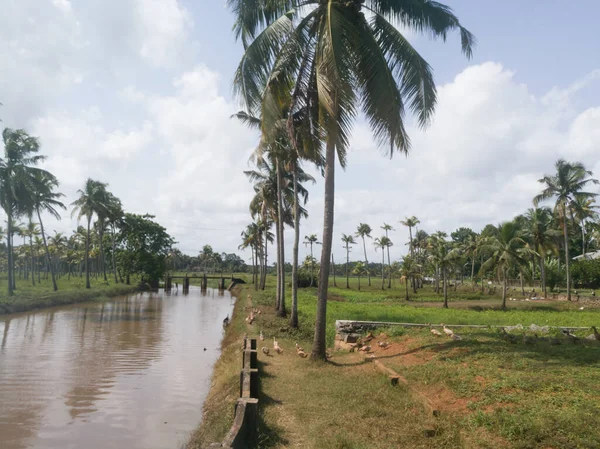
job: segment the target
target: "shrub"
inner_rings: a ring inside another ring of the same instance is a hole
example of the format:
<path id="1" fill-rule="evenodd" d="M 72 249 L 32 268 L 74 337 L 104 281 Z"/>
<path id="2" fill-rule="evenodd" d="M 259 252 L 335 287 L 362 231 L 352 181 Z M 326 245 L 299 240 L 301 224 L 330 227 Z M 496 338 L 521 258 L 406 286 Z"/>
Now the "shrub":
<path id="1" fill-rule="evenodd" d="M 600 259 L 594 259 L 592 260 L 582 260 L 574 262 L 571 267 L 571 270 L 573 285 L 578 288 L 591 288 L 593 289 L 600 288 Z"/>

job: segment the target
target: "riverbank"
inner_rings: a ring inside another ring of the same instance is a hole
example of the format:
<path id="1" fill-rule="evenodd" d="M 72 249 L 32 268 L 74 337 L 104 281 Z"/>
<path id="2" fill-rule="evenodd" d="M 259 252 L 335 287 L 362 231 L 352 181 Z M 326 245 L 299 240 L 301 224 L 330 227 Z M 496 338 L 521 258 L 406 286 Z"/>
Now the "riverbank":
<path id="1" fill-rule="evenodd" d="M 433 336 L 428 329 L 390 330 L 373 341 L 370 354 L 330 350 L 332 356 L 326 364 L 297 357 L 294 346 L 296 342 L 310 353 L 315 309 L 315 289 L 302 289 L 299 296 L 300 330 L 289 330 L 286 320 L 276 317 L 272 305 L 274 301 L 274 279 L 270 278 L 266 291 L 255 292 L 250 286 L 240 286 L 236 291 L 238 298 L 232 323 L 225 333 L 222 356 L 215 368 L 211 391 L 205 403 L 203 423 L 193 436 L 188 447 L 196 449 L 221 440 L 231 425 L 235 400 L 238 394 L 241 343 L 245 333 L 256 338 L 261 330 L 267 339 L 258 345 L 272 348 L 268 357 L 259 350 L 260 388 L 259 403 L 260 413 L 259 446 L 267 448 L 362 448 L 387 449 L 391 447 L 438 448 L 535 448 L 600 447 L 600 373 L 599 342 L 583 339 L 574 344 L 567 337 L 520 332 L 513 341 L 490 329 L 460 330 L 461 340 Z M 402 291 L 366 289 L 361 291 L 333 288 L 328 305 L 328 347 L 333 347 L 335 319 L 353 319 L 458 324 L 522 324 L 588 326 L 600 322 L 600 312 L 597 308 L 581 309 L 561 304 L 525 304 L 508 312 L 493 310 L 474 298 L 462 301 L 457 297 L 450 310 L 428 307 L 396 299 Z M 251 306 L 262 311 L 251 326 L 244 322 Z M 404 380 L 396 386 L 390 386 L 390 369 Z M 273 354 L 273 336 L 284 350 L 283 355 Z M 376 342 L 390 342 L 390 349 L 381 349 Z M 385 371 L 371 359 L 371 354 L 385 367 Z M 584 339 L 590 330 L 579 332 Z"/>
<path id="2" fill-rule="evenodd" d="M 113 297 L 130 294 L 138 290 L 137 280 L 131 280 L 132 285 L 106 283 L 97 279 L 91 280 L 91 289 L 85 289 L 85 278 L 74 278 L 68 279 L 64 277 L 57 280 L 59 290 L 55 292 L 50 280 L 43 280 L 34 286 L 28 281 L 22 280 L 17 282 L 17 289 L 14 295 L 9 297 L 6 292 L 6 279 L 0 283 L 0 315 L 5 314 L 24 312 L 36 309 L 86 302 L 103 301 Z"/>

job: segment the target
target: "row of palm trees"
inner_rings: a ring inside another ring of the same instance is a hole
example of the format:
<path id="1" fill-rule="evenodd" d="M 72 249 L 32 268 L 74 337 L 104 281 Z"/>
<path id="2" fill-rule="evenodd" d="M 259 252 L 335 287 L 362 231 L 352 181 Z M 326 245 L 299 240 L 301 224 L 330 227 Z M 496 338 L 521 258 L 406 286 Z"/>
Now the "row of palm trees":
<path id="1" fill-rule="evenodd" d="M 60 200 L 64 195 L 57 191 L 59 183 L 55 176 L 38 166 L 46 157 L 39 154 L 40 146 L 38 139 L 28 135 L 26 131 L 7 128 L 3 132 L 4 153 L 0 159 L 0 203 L 7 217 L 7 226 L 4 234 L 6 238 L 6 257 L 8 280 L 8 295 L 13 295 L 16 285 L 14 272 L 15 264 L 14 236 L 19 232 L 29 240 L 29 250 L 21 249 L 21 252 L 27 251 L 30 262 L 28 271 L 32 273 L 40 264 L 35 262 L 37 252 L 33 242 L 39 233 L 45 256 L 45 265 L 50 271 L 54 291 L 58 290 L 55 271 L 58 265 L 57 261 L 66 257 L 68 268 L 79 259 L 75 252 L 80 251 L 82 229 L 78 228 L 67 245 L 60 234 L 48 240 L 42 219 L 42 213 L 48 213 L 59 221 L 61 217 L 59 210 L 67 208 Z M 115 239 L 117 226 L 124 214 L 120 200 L 107 190 L 107 184 L 89 178 L 82 189 L 78 190 L 79 197 L 72 203 L 72 215 L 77 215 L 77 219 L 86 218 L 83 261 L 86 279 L 86 288 L 90 288 L 90 254 L 92 238 L 92 224 L 97 234 L 99 268 L 107 282 L 104 236 L 108 229 L 110 233 L 111 261 L 115 282 L 118 282 L 115 258 Z M 24 230 L 19 230 L 16 221 L 24 217 L 27 221 Z M 60 254 L 63 246 L 67 247 L 66 254 Z M 33 274 L 30 281 L 35 282 Z"/>
<path id="2" fill-rule="evenodd" d="M 391 156 L 396 151 L 407 154 L 411 145 L 404 125 L 405 109 L 410 108 L 423 128 L 430 122 L 436 102 L 436 90 L 431 68 L 393 24 L 400 23 L 408 29 L 444 40 L 451 31 L 459 32 L 463 53 L 470 58 L 475 39 L 446 5 L 425 0 L 391 2 L 383 0 L 352 0 L 343 2 L 316 0 L 277 0 L 265 2 L 250 0 L 227 0 L 235 18 L 234 33 L 243 43 L 244 52 L 234 77 L 234 88 L 245 110 L 237 116 L 260 131 L 259 154 L 274 169 L 276 182 L 277 218 L 276 222 L 278 282 L 276 305 L 280 315 L 285 315 L 285 287 L 283 266 L 284 170 L 291 174 L 294 200 L 290 209 L 295 232 L 292 277 L 292 326 L 298 318 L 295 314 L 297 263 L 300 212 L 298 173 L 302 161 L 314 162 L 321 168 L 324 178 L 324 221 L 314 342 L 311 358 L 325 359 L 325 335 L 328 283 L 333 234 L 336 158 L 344 168 L 353 123 L 359 111 L 364 114 L 378 143 Z M 260 245 L 255 244 L 252 257 L 261 259 Z M 268 226 L 263 225 L 266 236 Z"/>

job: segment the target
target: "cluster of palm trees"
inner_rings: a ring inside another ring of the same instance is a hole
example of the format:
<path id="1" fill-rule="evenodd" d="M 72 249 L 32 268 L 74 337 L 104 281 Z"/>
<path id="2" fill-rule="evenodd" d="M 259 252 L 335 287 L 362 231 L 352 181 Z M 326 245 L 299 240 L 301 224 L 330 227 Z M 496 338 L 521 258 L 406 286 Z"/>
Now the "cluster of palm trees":
<path id="1" fill-rule="evenodd" d="M 107 184 L 91 179 L 87 180 L 83 189 L 78 190 L 79 197 L 72 203 L 73 213 L 78 219 L 85 218 L 86 227 L 78 227 L 69 238 L 60 232 L 48 237 L 42 219 L 42 213 L 48 213 L 57 219 L 61 218 L 59 211 L 67 207 L 60 201 L 64 195 L 57 191 L 59 184 L 55 176 L 37 165 L 45 159 L 39 154 L 40 145 L 38 139 L 28 135 L 26 131 L 6 128 L 3 132 L 4 153 L 0 159 L 0 203 L 7 217 L 7 228 L 1 232 L 6 239 L 6 269 L 8 276 L 8 294 L 12 295 L 16 287 L 15 268 L 19 269 L 19 275 L 28 279 L 35 285 L 35 272 L 40 283 L 42 268 L 50 274 L 54 290 L 58 289 L 56 280 L 57 274 L 66 273 L 70 276 L 73 268 L 79 265 L 79 273 L 85 272 L 86 288 L 90 288 L 90 274 L 93 263 L 95 273 L 102 273 L 104 281 L 108 281 L 105 251 L 106 244 L 111 248 L 111 265 L 115 282 L 119 282 L 115 257 L 116 235 L 117 229 L 124 215 L 120 200 L 107 190 Z M 15 249 L 14 236 L 24 237 L 23 245 Z M 16 222 L 23 218 L 27 221 L 23 225 Z"/>
<path id="2" fill-rule="evenodd" d="M 285 295 L 283 241 L 286 190 L 294 191 L 289 209 L 295 231 L 292 276 L 292 327 L 298 322 L 295 310 L 298 266 L 299 224 L 301 213 L 299 201 L 299 173 L 301 162 L 308 161 L 321 168 L 324 178 L 324 221 L 315 330 L 312 358 L 325 359 L 325 331 L 328 284 L 333 233 L 336 158 L 344 168 L 353 123 L 360 110 L 364 114 L 378 143 L 390 156 L 396 151 L 408 153 L 410 142 L 404 124 L 405 110 L 410 108 L 423 128 L 429 123 L 436 103 L 436 90 L 431 68 L 393 24 L 398 23 L 411 30 L 445 40 L 449 32 L 456 31 L 460 34 L 463 53 L 470 58 L 475 39 L 446 5 L 425 0 L 391 2 L 383 0 L 324 1 L 320 0 L 278 0 L 263 2 L 251 0 L 227 0 L 235 18 L 234 33 L 243 42 L 244 52 L 234 78 L 234 88 L 245 109 L 236 116 L 261 132 L 256 159 L 264 161 L 274 173 L 275 190 L 272 194 L 276 203 L 276 220 L 264 213 L 257 213 L 263 223 L 255 234 L 263 234 L 262 242 L 252 242 L 253 258 L 264 266 L 267 253 L 262 249 L 268 241 L 268 219 L 273 220 L 276 231 L 278 282 L 276 305 L 280 315 L 285 315 Z M 291 184 L 285 180 L 285 172 L 291 175 Z"/>
<path id="3" fill-rule="evenodd" d="M 400 223 L 409 228 L 409 254 L 400 262 L 391 263 L 388 256 L 388 265 L 386 270 L 383 250 L 393 245 L 387 234 L 392 228 L 388 223 L 383 225 L 386 235 L 374 240 L 375 247 L 382 249 L 381 277 L 383 290 L 387 271 L 389 289 L 393 275 L 399 275 L 406 279 L 406 298 L 409 299 L 408 286 L 410 282 L 415 293 L 428 275 L 433 279 L 436 292 L 442 289 L 444 297 L 444 307 L 448 307 L 447 285 L 451 275 L 463 277 L 469 271 L 472 284 L 475 289 L 476 275 L 480 278 L 482 292 L 484 288 L 484 279 L 496 279 L 503 284 L 503 307 L 506 307 L 506 296 L 509 278 L 520 278 L 522 292 L 525 279 L 534 281 L 539 275 L 541 294 L 547 296 L 547 264 L 555 265 L 560 273 L 561 257 L 564 261 L 564 275 L 568 299 L 571 300 L 570 248 L 574 245 L 583 255 L 591 248 L 600 249 L 600 223 L 595 200 L 597 194 L 585 190 L 587 186 L 598 183 L 591 172 L 580 163 L 567 162 L 561 159 L 555 163 L 556 173 L 539 179 L 544 189 L 533 201 L 534 206 L 512 220 L 496 226 L 489 224 L 478 234 L 467 228 L 460 228 L 451 234 L 450 241 L 446 232 L 438 231 L 430 235 L 416 227 L 421 222 L 415 217 L 408 217 Z M 368 224 L 360 223 L 354 236 L 342 234 L 342 240 L 346 253 L 346 284 L 348 288 L 349 258 L 350 247 L 357 243 L 354 237 L 363 239 L 364 263 L 356 263 L 352 271 L 358 277 L 368 275 L 370 284 L 370 273 L 365 240 L 371 237 L 372 229 Z M 554 207 L 541 206 L 541 202 L 554 199 Z"/>

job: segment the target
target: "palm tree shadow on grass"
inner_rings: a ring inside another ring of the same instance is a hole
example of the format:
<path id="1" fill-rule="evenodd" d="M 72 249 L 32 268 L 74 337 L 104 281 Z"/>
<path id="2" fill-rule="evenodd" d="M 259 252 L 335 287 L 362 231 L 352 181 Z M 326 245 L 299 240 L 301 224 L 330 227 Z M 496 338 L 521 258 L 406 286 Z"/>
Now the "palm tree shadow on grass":
<path id="1" fill-rule="evenodd" d="M 571 343 L 568 339 L 561 339 L 561 344 L 557 346 L 550 345 L 548 341 L 540 340 L 532 344 L 525 344 L 519 341 L 513 344 L 504 340 L 500 334 L 496 334 L 494 340 L 482 342 L 467 339 L 470 337 L 462 337 L 466 340 L 456 341 L 448 341 L 438 344 L 427 344 L 396 354 L 377 356 L 376 360 L 392 360 L 427 350 L 439 352 L 443 360 L 453 360 L 472 357 L 476 358 L 480 355 L 491 354 L 505 354 L 509 348 L 513 354 L 518 353 L 521 357 L 543 362 L 550 366 L 554 365 L 565 366 L 576 366 L 581 367 L 598 364 L 598 351 L 600 347 L 600 342 L 592 341 L 580 341 L 576 344 Z M 352 363 L 338 363 L 333 360 L 328 363 L 335 367 L 344 368 L 355 366 L 360 366 L 371 362 L 367 359 Z M 443 351 L 453 348 L 464 348 L 470 350 L 465 353 L 443 355 Z M 490 333 L 479 332 L 468 335 L 490 338 Z"/>
<path id="2" fill-rule="evenodd" d="M 259 372 L 258 381 L 258 411 L 257 432 L 255 440 L 251 442 L 249 447 L 262 448 L 268 448 L 285 446 L 290 442 L 282 436 L 283 430 L 280 426 L 268 426 L 264 417 L 265 411 L 270 407 L 282 404 L 282 401 L 276 399 L 264 393 L 262 386 L 262 382 L 264 378 L 275 378 L 272 374 L 266 373 L 264 368 L 269 364 L 258 359 L 257 366 Z"/>

